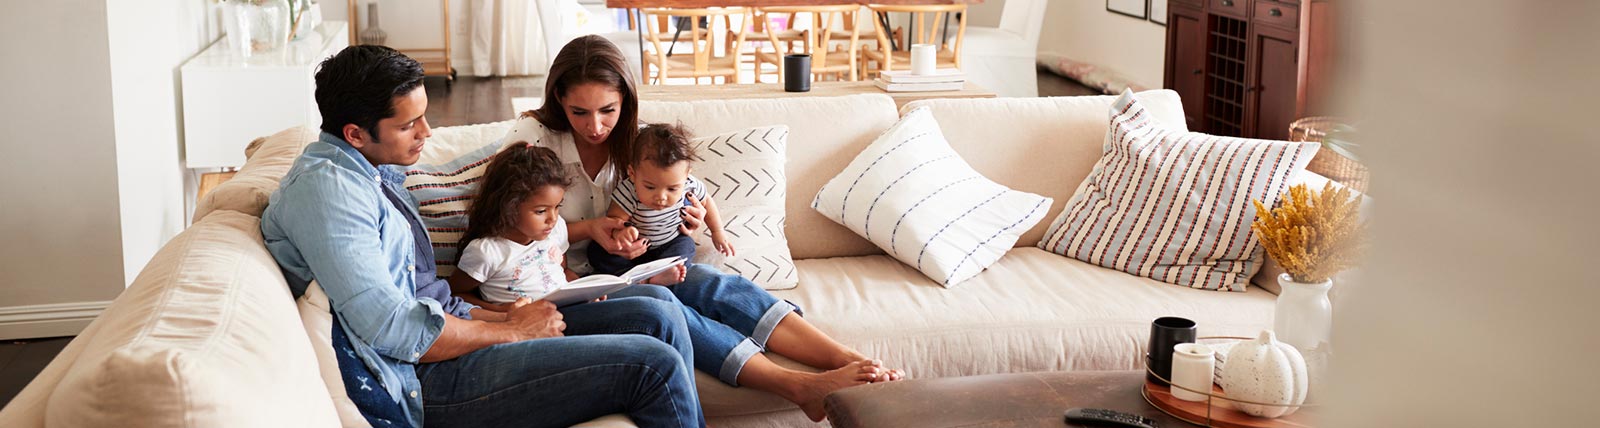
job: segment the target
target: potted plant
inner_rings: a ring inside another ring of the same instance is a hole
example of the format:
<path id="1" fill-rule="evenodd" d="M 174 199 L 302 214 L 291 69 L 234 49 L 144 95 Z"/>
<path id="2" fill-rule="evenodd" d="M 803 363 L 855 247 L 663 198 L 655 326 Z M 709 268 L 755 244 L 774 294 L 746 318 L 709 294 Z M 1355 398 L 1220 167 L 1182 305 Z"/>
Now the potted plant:
<path id="1" fill-rule="evenodd" d="M 1252 225 L 1268 255 L 1287 271 L 1277 278 L 1282 288 L 1275 307 L 1274 328 L 1279 339 L 1303 351 L 1309 350 L 1328 340 L 1331 334 L 1331 304 L 1327 295 L 1336 274 L 1356 264 L 1365 243 L 1365 225 L 1360 219 L 1358 195 L 1344 187 L 1337 187 L 1330 182 L 1319 192 L 1311 190 L 1304 184 L 1292 186 L 1276 208 L 1269 210 L 1259 201 L 1253 201 L 1258 215 Z"/>

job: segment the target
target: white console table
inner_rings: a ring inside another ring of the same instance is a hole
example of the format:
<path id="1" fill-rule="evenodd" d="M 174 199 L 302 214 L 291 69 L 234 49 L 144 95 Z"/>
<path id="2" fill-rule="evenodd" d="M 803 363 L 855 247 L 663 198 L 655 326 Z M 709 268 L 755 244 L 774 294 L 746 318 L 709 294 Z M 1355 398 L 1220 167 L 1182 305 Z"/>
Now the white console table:
<path id="1" fill-rule="evenodd" d="M 319 62 L 348 46 L 346 21 L 325 21 L 316 32 L 275 51 L 244 56 L 229 48 L 224 37 L 181 66 L 185 166 L 192 169 L 240 167 L 244 162 L 244 149 L 255 138 L 267 136 L 293 126 L 319 126 L 321 121 L 314 97 L 314 72 Z"/>

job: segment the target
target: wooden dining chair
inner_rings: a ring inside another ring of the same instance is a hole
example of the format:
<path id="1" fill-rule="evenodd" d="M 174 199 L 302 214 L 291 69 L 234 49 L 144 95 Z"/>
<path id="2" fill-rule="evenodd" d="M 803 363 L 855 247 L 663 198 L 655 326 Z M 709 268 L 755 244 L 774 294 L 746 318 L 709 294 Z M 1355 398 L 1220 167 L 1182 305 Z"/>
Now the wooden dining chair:
<path id="1" fill-rule="evenodd" d="M 739 83 L 739 65 L 745 38 L 744 24 L 751 21 L 750 9 L 741 7 L 722 7 L 718 8 L 644 8 L 646 43 L 651 49 L 643 55 L 646 63 L 645 84 L 664 84 L 668 78 L 693 78 L 696 85 L 700 83 L 700 77 L 709 78 L 712 83 L 716 83 L 716 77 L 722 77 L 725 84 Z M 715 52 L 717 47 L 725 44 L 716 40 L 719 33 L 708 28 L 719 17 L 731 30 L 726 35 L 734 38 L 732 49 L 719 56 Z M 690 52 L 672 52 L 678 44 L 688 44 Z M 676 21 L 680 27 L 685 23 L 688 28 L 670 28 Z M 738 23 L 734 24 L 734 17 L 738 17 Z"/>
<path id="2" fill-rule="evenodd" d="M 804 42 L 801 50 L 795 50 L 789 45 L 770 53 L 758 52 L 758 66 L 763 61 L 781 65 L 781 57 L 788 53 L 806 53 L 812 55 L 811 70 L 813 76 L 830 76 L 837 80 L 857 80 L 860 33 L 860 27 L 856 20 L 860 15 L 860 5 L 793 6 L 771 7 L 763 8 L 769 13 L 780 13 L 794 16 L 805 15 L 811 18 L 811 27 L 803 31 Z M 772 36 L 769 41 L 775 46 L 780 46 L 780 40 Z M 779 78 L 782 83 L 782 74 L 780 69 Z"/>
<path id="3" fill-rule="evenodd" d="M 916 28 L 909 37 L 912 44 L 936 44 L 936 68 L 960 68 L 960 52 L 967 25 L 967 4 L 911 5 L 900 5 L 870 4 L 866 6 L 874 15 L 885 13 L 910 13 Z M 895 69 L 897 63 L 903 68 L 909 68 L 910 50 L 908 45 L 899 46 L 902 50 L 895 50 L 889 40 L 890 31 L 885 27 L 883 22 L 874 16 L 872 20 L 877 34 L 877 45 L 861 49 L 863 79 L 882 71 Z M 952 38 L 946 21 L 953 13 L 957 18 L 955 33 Z"/>
<path id="4" fill-rule="evenodd" d="M 784 52 L 809 51 L 810 37 L 806 30 L 797 29 L 797 21 L 804 15 L 800 13 L 788 12 L 781 8 L 774 10 L 764 7 L 757 7 L 752 10 L 752 18 L 745 39 L 750 46 L 748 52 L 752 57 L 755 83 L 761 83 L 762 76 L 768 70 L 763 67 L 764 64 L 773 64 L 771 72 L 781 77 L 781 58 Z M 730 33 L 728 50 L 732 50 L 731 45 L 733 38 Z M 775 25 L 780 22 L 784 25 Z"/>

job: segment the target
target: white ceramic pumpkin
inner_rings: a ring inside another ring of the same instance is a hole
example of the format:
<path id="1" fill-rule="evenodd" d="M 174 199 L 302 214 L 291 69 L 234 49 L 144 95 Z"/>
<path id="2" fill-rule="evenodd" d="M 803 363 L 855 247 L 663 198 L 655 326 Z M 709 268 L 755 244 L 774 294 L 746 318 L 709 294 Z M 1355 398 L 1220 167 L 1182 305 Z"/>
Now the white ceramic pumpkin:
<path id="1" fill-rule="evenodd" d="M 1259 403 L 1280 404 L 1275 406 L 1233 402 L 1234 406 L 1245 413 L 1258 417 L 1275 418 L 1292 414 L 1305 399 L 1308 389 L 1308 375 L 1305 362 L 1299 352 L 1293 346 L 1277 341 L 1272 330 L 1264 330 L 1257 339 L 1238 343 L 1228 353 L 1221 383 L 1224 391 L 1229 398 Z"/>

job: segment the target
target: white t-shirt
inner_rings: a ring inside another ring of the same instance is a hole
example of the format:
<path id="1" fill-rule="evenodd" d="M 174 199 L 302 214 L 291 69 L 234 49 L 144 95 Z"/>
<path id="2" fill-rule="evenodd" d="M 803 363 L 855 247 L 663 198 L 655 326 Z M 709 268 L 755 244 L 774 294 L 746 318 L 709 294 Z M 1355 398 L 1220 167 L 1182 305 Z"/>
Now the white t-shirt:
<path id="1" fill-rule="evenodd" d="M 522 296 L 537 300 L 567 284 L 561 254 L 569 248 L 567 228 L 564 220 L 558 222 L 547 239 L 534 241 L 525 246 L 500 237 L 486 237 L 473 240 L 463 249 L 457 269 L 482 283 L 479 289 L 480 295 L 489 302 L 498 303 L 511 302 Z"/>
<path id="2" fill-rule="evenodd" d="M 569 221 L 581 221 L 605 216 L 610 203 L 609 196 L 613 188 L 615 167 L 609 160 L 600 170 L 597 176 L 591 177 L 586 174 L 571 133 L 551 131 L 532 117 L 524 117 L 518 119 L 504 138 L 506 145 L 522 141 L 531 142 L 538 146 L 549 148 L 556 153 L 566 167 L 566 176 L 573 182 L 566 190 L 561 215 Z M 592 273 L 593 269 L 588 263 L 586 249 L 591 239 L 570 246 L 566 253 L 568 267 L 581 275 Z"/>

